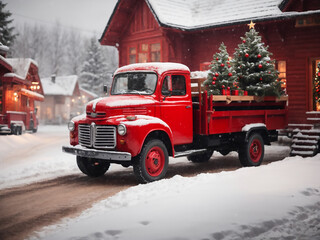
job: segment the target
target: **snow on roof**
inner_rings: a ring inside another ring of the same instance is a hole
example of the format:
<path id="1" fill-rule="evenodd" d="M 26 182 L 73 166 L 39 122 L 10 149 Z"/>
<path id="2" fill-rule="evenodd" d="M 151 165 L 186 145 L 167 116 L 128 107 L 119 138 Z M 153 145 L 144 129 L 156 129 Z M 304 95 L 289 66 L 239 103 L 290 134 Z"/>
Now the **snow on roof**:
<path id="1" fill-rule="evenodd" d="M 12 69 L 12 67 L 8 61 L 6 60 L 8 59 L 0 55 L 0 61 L 2 61 L 6 64 L 10 66 Z"/>
<path id="2" fill-rule="evenodd" d="M 19 78 L 26 79 L 27 77 L 27 76 L 31 63 L 38 67 L 38 64 L 33 60 L 29 58 L 6 58 L 6 61 L 11 65 L 13 69 L 13 73 L 19 76 L 21 77 Z"/>
<path id="3" fill-rule="evenodd" d="M 176 0 L 164 0 L 160 1 L 156 0 L 146 0 L 149 6 L 159 23 L 167 26 L 189 30 L 193 29 L 210 27 L 235 23 L 240 22 L 260 19 L 264 19 L 287 16 L 291 16 L 293 13 L 285 12 L 287 13 L 282 12 L 279 7 L 283 0 L 235 0 Z M 320 12 L 318 11 L 309 11 L 312 12 Z"/>
<path id="4" fill-rule="evenodd" d="M 122 72 L 135 71 L 142 71 L 140 70 L 147 71 L 154 71 L 159 72 L 157 73 L 161 75 L 161 74 L 166 71 L 175 70 L 190 71 L 188 67 L 184 65 L 179 63 L 159 62 L 151 62 L 147 63 L 143 63 L 129 64 L 131 65 L 124 66 L 116 70 L 115 74 Z"/>
<path id="5" fill-rule="evenodd" d="M 51 77 L 47 78 L 42 78 L 41 81 L 43 88 L 44 94 L 47 95 L 57 95 L 72 96 L 78 80 L 78 76 L 74 75 L 69 75 L 71 76 L 59 76 L 55 77 L 55 83 L 53 83 Z"/>
<path id="6" fill-rule="evenodd" d="M 0 42 L 0 51 L 7 52 L 9 51 L 9 47 L 8 47 L 4 45 Z"/>
<path id="7" fill-rule="evenodd" d="M 97 98 L 98 96 L 98 95 L 81 87 L 79 87 L 81 93 L 82 92 L 83 92 L 88 95 L 94 98 Z"/>

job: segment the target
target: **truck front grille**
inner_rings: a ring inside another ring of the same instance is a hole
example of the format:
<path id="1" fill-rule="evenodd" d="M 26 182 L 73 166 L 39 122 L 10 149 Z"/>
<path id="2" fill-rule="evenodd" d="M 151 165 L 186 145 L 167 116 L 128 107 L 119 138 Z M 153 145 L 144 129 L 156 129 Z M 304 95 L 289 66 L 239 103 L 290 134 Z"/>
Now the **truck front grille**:
<path id="1" fill-rule="evenodd" d="M 91 124 L 91 125 L 80 124 L 78 129 L 79 137 L 79 144 L 82 146 L 88 147 L 101 148 L 112 149 L 116 147 L 116 127 L 112 126 L 107 126 Z"/>

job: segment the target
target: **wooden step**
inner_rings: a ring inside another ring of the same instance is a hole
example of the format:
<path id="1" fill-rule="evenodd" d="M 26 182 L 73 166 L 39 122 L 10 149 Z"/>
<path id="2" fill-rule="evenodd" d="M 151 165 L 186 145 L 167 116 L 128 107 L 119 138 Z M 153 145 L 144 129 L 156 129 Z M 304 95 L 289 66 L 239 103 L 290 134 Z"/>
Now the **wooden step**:
<path id="1" fill-rule="evenodd" d="M 292 149 L 297 150 L 308 150 L 312 151 L 311 150 L 313 151 L 318 148 L 317 147 L 316 145 L 301 145 L 293 144 L 291 147 Z"/>
<path id="2" fill-rule="evenodd" d="M 293 156 L 300 156 L 304 157 L 313 156 L 319 152 L 318 145 L 320 137 L 320 130 L 312 128 L 312 129 L 295 130 L 293 134 L 293 138 L 292 142 L 290 155 Z"/>
<path id="3" fill-rule="evenodd" d="M 310 112 L 306 112 L 307 120 L 307 122 L 315 125 L 320 125 L 320 112 L 314 111 Z"/>
<path id="4" fill-rule="evenodd" d="M 304 151 L 292 150 L 290 154 L 292 156 L 297 156 L 306 157 L 310 156 L 308 157 L 314 156 L 314 151 Z"/>

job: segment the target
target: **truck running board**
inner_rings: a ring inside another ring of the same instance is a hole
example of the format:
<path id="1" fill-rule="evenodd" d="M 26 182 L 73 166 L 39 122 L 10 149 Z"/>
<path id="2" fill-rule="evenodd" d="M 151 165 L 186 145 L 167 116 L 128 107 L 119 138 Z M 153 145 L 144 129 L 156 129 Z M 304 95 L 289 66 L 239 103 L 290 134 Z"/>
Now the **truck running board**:
<path id="1" fill-rule="evenodd" d="M 179 152 L 175 152 L 175 156 L 173 157 L 177 158 L 182 157 L 193 155 L 194 155 L 207 152 L 209 150 L 205 149 L 197 149 L 195 150 L 190 150 Z"/>

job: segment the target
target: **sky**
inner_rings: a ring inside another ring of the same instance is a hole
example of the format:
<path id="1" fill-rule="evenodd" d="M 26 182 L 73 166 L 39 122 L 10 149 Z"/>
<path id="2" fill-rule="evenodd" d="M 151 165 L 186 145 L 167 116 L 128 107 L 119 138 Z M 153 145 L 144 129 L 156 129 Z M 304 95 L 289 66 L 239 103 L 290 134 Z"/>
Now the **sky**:
<path id="1" fill-rule="evenodd" d="M 84 34 L 96 34 L 100 37 L 106 26 L 116 4 L 117 0 L 1 0 L 8 5 L 4 8 L 10 11 L 15 24 L 21 25 L 25 23 L 38 24 L 43 24 L 47 26 L 54 26 L 58 21 L 62 27 L 76 30 Z"/>

